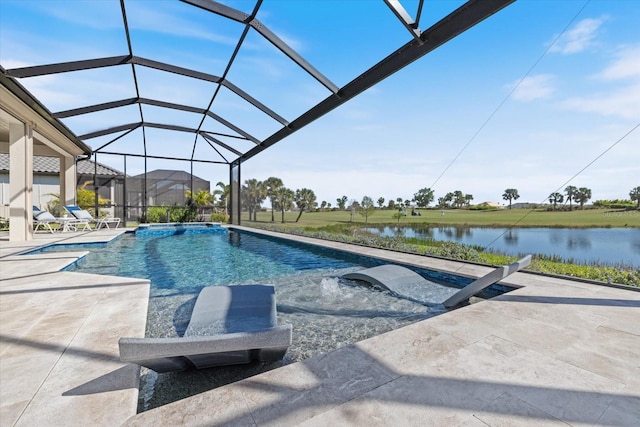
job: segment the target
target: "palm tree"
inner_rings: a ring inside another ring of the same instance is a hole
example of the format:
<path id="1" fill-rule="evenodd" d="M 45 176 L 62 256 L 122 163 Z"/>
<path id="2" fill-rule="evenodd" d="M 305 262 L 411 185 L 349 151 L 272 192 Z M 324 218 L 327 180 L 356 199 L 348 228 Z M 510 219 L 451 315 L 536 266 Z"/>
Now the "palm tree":
<path id="1" fill-rule="evenodd" d="M 294 198 L 296 204 L 299 209 L 299 213 L 295 221 L 298 222 L 304 210 L 312 209 L 316 204 L 316 197 L 313 191 L 306 188 L 301 188 L 303 189 L 296 190 Z"/>
<path id="2" fill-rule="evenodd" d="M 378 204 L 381 209 L 382 209 L 383 206 L 385 201 L 384 197 L 379 197 L 377 201 Z"/>
<path id="3" fill-rule="evenodd" d="M 275 200 L 275 193 L 277 189 L 283 186 L 283 182 L 280 178 L 274 177 L 268 177 L 264 182 L 265 186 L 266 184 L 267 196 L 269 197 L 271 205 L 271 221 L 275 222 L 274 213 L 276 207 L 274 202 Z"/>
<path id="4" fill-rule="evenodd" d="M 578 189 L 574 186 L 567 186 L 564 190 L 570 205 L 570 212 L 572 209 L 572 202 L 577 194 Z"/>
<path id="5" fill-rule="evenodd" d="M 509 202 L 509 209 L 513 208 L 512 207 L 512 200 L 516 200 L 520 197 L 517 189 L 506 189 L 502 196 L 503 200 L 508 200 Z"/>
<path id="6" fill-rule="evenodd" d="M 633 188 L 629 193 L 630 198 L 632 201 L 636 201 L 636 208 L 640 210 L 640 186 L 636 186 L 638 187 Z"/>
<path id="7" fill-rule="evenodd" d="M 228 210 L 228 201 L 230 193 L 230 185 L 227 185 L 220 181 L 216 185 L 216 187 L 221 187 L 216 189 L 212 193 L 214 197 L 218 195 L 220 196 L 220 201 L 224 207 L 224 213 L 227 214 Z"/>
<path id="8" fill-rule="evenodd" d="M 193 201 L 193 203 L 198 211 L 198 215 L 200 216 L 204 214 L 204 207 L 211 204 L 214 196 L 206 190 L 200 189 L 195 194 L 190 190 L 186 190 L 185 196 Z"/>
<path id="9" fill-rule="evenodd" d="M 259 209 L 262 202 L 266 197 L 266 187 L 263 182 L 253 179 L 249 179 L 245 181 L 242 193 L 243 197 L 245 200 L 249 213 L 249 219 L 255 221 L 257 220 L 257 210 Z"/>
<path id="10" fill-rule="evenodd" d="M 557 204 L 557 203 L 561 203 L 564 201 L 564 197 L 561 193 L 555 192 L 549 195 L 549 202 L 553 204 L 553 209 L 556 210 Z"/>
<path id="11" fill-rule="evenodd" d="M 348 201 L 348 197 L 345 195 L 344 195 L 340 198 L 336 199 L 338 206 L 340 210 L 344 210 L 346 207 L 346 202 Z"/>
<path id="12" fill-rule="evenodd" d="M 281 187 L 276 190 L 275 195 L 275 200 L 277 205 L 281 211 L 282 215 L 282 223 L 286 222 L 285 221 L 284 216 L 285 211 L 290 209 L 293 205 L 294 193 L 293 191 L 285 187 Z"/>

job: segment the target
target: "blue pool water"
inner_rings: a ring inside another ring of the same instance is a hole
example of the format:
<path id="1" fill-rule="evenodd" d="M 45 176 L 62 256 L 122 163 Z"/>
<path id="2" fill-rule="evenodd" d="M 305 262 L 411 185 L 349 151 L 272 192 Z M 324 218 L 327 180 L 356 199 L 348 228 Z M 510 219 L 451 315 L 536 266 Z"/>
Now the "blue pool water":
<path id="1" fill-rule="evenodd" d="M 434 283 L 434 302 L 422 304 L 342 278 L 342 274 L 382 264 L 379 260 L 245 232 L 229 231 L 171 235 L 153 233 L 146 235 L 127 234 L 102 247 L 52 246 L 43 251 L 90 250 L 85 259 L 70 268 L 74 271 L 151 279 L 151 286 L 146 337 L 182 336 L 186 327 L 198 292 L 205 286 L 262 283 L 275 284 L 278 307 L 278 322 L 293 324 L 293 342 L 282 364 L 291 363 L 428 318 L 446 311 L 441 304 L 443 291 L 452 294 L 462 285 L 469 283 L 470 279 L 424 270 L 415 270 Z M 175 374 L 157 374 L 151 371 L 143 371 L 141 411 L 280 365 L 272 364 L 220 368 Z M 179 381 L 180 387 L 176 390 L 175 381 Z"/>

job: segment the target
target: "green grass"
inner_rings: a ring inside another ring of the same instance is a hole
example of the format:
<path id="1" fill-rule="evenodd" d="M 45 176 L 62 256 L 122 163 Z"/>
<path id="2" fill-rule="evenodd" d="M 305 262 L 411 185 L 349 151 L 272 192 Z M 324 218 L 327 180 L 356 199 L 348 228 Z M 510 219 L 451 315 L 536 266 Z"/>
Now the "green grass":
<path id="1" fill-rule="evenodd" d="M 413 238 L 383 238 L 365 235 L 360 228 L 365 225 L 364 218 L 356 213 L 352 219 L 349 211 L 305 212 L 298 223 L 294 222 L 298 212 L 285 212 L 285 223 L 281 223 L 281 213 L 276 213 L 275 222 L 271 222 L 271 212 L 258 212 L 257 222 L 249 221 L 247 213 L 242 216 L 243 225 L 252 226 L 308 236 L 416 253 L 436 255 L 494 265 L 503 265 L 515 261 L 515 257 L 483 251 L 479 248 L 455 243 L 432 241 Z M 605 209 L 591 209 L 557 212 L 540 210 L 507 209 L 496 211 L 445 210 L 443 215 L 441 210 L 421 210 L 421 216 L 400 218 L 400 225 L 436 225 L 502 227 L 552 227 L 575 228 L 614 227 L 629 227 L 640 228 L 640 212 Z M 640 271 L 626 266 L 581 265 L 547 256 L 537 254 L 528 270 L 540 272 L 640 287 Z M 392 217 L 396 210 L 377 210 L 374 215 L 369 217 L 369 225 L 394 225 L 399 222 Z"/>
<path id="2" fill-rule="evenodd" d="M 574 228 L 615 227 L 629 227 L 640 228 L 640 211 L 627 211 L 608 209 L 590 209 L 567 211 L 557 211 L 514 209 L 506 209 L 490 211 L 450 210 L 445 211 L 430 209 L 421 209 L 421 216 L 408 216 L 400 218 L 399 225 L 418 224 L 467 226 L 520 227 L 551 227 Z M 326 211 L 303 213 L 299 223 L 295 223 L 298 212 L 285 212 L 285 227 L 317 227 L 339 223 L 365 223 L 364 217 L 356 213 L 351 221 L 350 211 Z M 397 211 L 384 209 L 375 211 L 369 218 L 368 224 L 398 224 L 397 220 L 392 217 Z M 257 222 L 271 222 L 271 212 L 259 212 L 257 216 Z M 275 222 L 281 223 L 281 213 L 275 212 Z M 243 212 L 242 221 L 248 221 L 248 214 Z"/>

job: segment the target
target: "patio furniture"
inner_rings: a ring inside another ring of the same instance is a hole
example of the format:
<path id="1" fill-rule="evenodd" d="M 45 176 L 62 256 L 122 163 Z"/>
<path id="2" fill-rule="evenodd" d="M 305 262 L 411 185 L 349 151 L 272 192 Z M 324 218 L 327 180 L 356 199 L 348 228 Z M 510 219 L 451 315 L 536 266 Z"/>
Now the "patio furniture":
<path id="1" fill-rule="evenodd" d="M 121 219 L 119 218 L 107 216 L 103 218 L 96 219 L 87 211 L 82 209 L 78 206 L 72 205 L 68 205 L 64 207 L 71 215 L 80 220 L 84 221 L 88 224 L 93 222 L 95 225 L 95 229 L 97 230 L 103 227 L 110 228 L 110 224 L 114 225 L 114 228 L 117 228 L 120 223 Z"/>
<path id="2" fill-rule="evenodd" d="M 45 229 L 52 233 L 56 232 L 51 226 L 52 223 L 60 223 L 50 212 L 41 210 L 37 206 L 33 206 L 34 233 L 35 232 L 42 227 L 44 231 Z"/>
<path id="3" fill-rule="evenodd" d="M 342 277 L 346 279 L 362 281 L 366 282 L 375 287 L 387 290 L 400 297 L 422 304 L 439 304 L 446 299 L 458 291 L 458 289 L 436 283 L 428 280 L 409 268 L 393 264 L 386 264 L 345 274 Z"/>
<path id="4" fill-rule="evenodd" d="M 530 265 L 532 256 L 528 255 L 523 258 L 511 264 L 499 267 L 484 276 L 481 277 L 463 288 L 443 303 L 446 308 L 451 308 L 458 305 L 467 300 L 472 296 L 477 294 L 484 289 L 496 283 L 510 275 Z"/>
<path id="5" fill-rule="evenodd" d="M 119 338 L 120 357 L 123 362 L 131 362 L 147 367 L 159 373 L 184 370 L 190 367 L 202 368 L 249 363 L 254 360 L 263 362 L 276 361 L 283 358 L 291 342 L 292 330 L 290 325 L 277 326 L 275 288 L 271 285 L 238 285 L 236 286 L 214 286 L 203 288 L 197 298 L 191 318 L 183 337 L 157 338 Z"/>
<path id="6" fill-rule="evenodd" d="M 452 308 L 466 301 L 486 288 L 496 283 L 510 275 L 531 264 L 531 254 L 519 260 L 509 265 L 499 267 L 462 288 L 458 289 L 443 286 L 425 279 L 415 272 L 405 267 L 389 264 L 370 268 L 343 275 L 345 279 L 364 281 L 376 286 L 386 289 L 397 295 L 422 303 L 437 303 L 442 304 L 447 308 Z"/>
<path id="7" fill-rule="evenodd" d="M 88 229 L 90 230 L 89 222 L 86 220 L 79 219 L 73 216 L 55 217 L 49 212 L 40 210 L 37 206 L 33 206 L 34 228 L 34 232 L 41 228 L 45 229 L 52 233 L 56 231 L 63 232 L 78 231 L 78 229 L 81 225 L 83 231 Z M 56 223 L 60 225 L 57 230 L 53 229 L 51 226 L 52 223 Z"/>

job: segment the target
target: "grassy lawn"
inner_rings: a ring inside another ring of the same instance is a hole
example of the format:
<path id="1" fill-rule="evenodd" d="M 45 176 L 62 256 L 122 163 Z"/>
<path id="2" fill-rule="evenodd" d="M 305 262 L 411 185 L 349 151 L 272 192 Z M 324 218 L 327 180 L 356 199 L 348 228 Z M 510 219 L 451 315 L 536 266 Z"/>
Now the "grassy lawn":
<path id="1" fill-rule="evenodd" d="M 421 209 L 421 216 L 414 216 L 408 215 L 399 219 L 399 225 L 422 224 L 441 225 L 503 227 L 563 227 L 567 228 L 624 227 L 640 228 L 640 211 L 619 211 L 608 209 L 591 209 L 567 211 L 553 211 L 520 209 L 488 211 L 452 210 L 427 210 Z M 335 224 L 357 223 L 364 224 L 366 219 L 357 213 L 353 214 L 353 220 L 349 211 L 304 212 L 299 222 L 295 223 L 298 212 L 285 212 L 285 223 L 281 224 L 281 212 L 275 212 L 275 222 L 288 228 L 314 227 L 315 228 Z M 397 224 L 398 220 L 393 218 L 397 210 L 375 210 L 368 220 L 368 224 Z M 257 222 L 271 222 L 271 212 L 259 212 L 257 216 Z M 248 221 L 248 215 L 245 211 L 242 217 L 242 221 Z"/>

